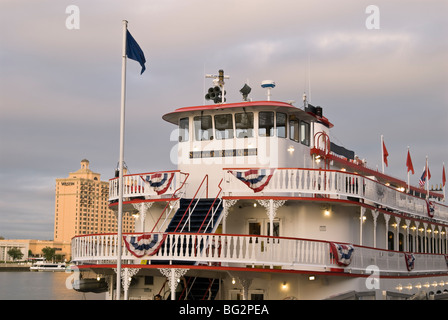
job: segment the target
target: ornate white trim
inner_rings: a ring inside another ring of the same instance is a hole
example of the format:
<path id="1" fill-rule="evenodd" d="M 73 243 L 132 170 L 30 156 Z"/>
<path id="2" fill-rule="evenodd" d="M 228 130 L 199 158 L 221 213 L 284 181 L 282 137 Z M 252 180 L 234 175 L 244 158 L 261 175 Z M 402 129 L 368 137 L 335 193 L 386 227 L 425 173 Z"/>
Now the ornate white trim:
<path id="1" fill-rule="evenodd" d="M 177 287 L 178 283 L 178 281 L 182 276 L 186 274 L 189 269 L 171 268 L 161 268 L 157 269 L 162 273 L 162 275 L 166 277 L 171 291 L 171 297 L 172 301 L 174 299 L 175 291 Z"/>

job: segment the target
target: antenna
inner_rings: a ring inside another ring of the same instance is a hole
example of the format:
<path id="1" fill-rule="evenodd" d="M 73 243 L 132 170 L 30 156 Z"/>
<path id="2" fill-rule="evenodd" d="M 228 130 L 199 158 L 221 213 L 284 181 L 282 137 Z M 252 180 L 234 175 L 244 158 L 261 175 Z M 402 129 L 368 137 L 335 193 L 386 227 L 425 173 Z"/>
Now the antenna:
<path id="1" fill-rule="evenodd" d="M 267 90 L 267 100 L 270 101 L 271 91 L 271 89 L 275 87 L 275 82 L 272 80 L 264 80 L 263 82 L 262 80 L 261 86 L 262 88 L 266 88 Z"/>

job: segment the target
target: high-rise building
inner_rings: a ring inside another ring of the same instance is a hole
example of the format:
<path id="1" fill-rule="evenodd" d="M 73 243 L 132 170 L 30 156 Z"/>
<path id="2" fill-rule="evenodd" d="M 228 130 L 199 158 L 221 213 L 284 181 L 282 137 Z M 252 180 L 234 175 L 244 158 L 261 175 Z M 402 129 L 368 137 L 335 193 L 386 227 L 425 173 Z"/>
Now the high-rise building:
<path id="1" fill-rule="evenodd" d="M 108 208 L 109 182 L 100 180 L 100 174 L 96 173 L 89 169 L 89 161 L 85 159 L 81 161 L 81 167 L 78 171 L 69 173 L 69 177 L 56 179 L 55 202 L 55 210 L 54 241 L 70 242 L 74 235 L 81 235 L 103 233 L 116 233 L 118 227 L 116 214 Z M 131 215 L 123 214 L 122 232 L 134 232 L 135 221 Z"/>

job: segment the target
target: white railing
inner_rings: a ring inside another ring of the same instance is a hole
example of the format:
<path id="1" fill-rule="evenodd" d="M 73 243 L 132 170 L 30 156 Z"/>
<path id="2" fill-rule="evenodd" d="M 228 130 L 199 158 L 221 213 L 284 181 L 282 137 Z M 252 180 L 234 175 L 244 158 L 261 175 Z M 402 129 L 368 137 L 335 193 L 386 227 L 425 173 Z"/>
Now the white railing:
<path id="1" fill-rule="evenodd" d="M 255 193 L 247 186 L 234 176 L 230 171 L 245 171 L 250 169 L 240 169 L 224 169 L 224 173 L 225 177 L 223 187 L 223 192 L 224 196 L 274 196 L 297 197 L 308 197 L 316 195 L 321 195 L 333 198 L 352 197 L 366 200 L 385 207 L 407 213 L 428 217 L 428 209 L 426 200 L 400 191 L 363 176 L 356 174 L 342 171 L 311 169 L 289 168 L 281 168 L 275 169 L 274 173 L 269 183 L 261 192 Z M 433 218 L 448 221 L 448 206 L 436 203 L 433 203 L 434 207 Z"/>
<path id="2" fill-rule="evenodd" d="M 174 233 L 169 233 L 161 246 L 155 255 L 149 257 L 137 258 L 123 244 L 122 251 L 122 259 L 130 263 L 140 264 L 141 259 L 147 259 L 153 261 L 192 261 L 202 264 L 214 264 L 219 263 L 223 265 L 244 267 L 251 265 L 281 266 L 286 269 L 300 269 L 313 267 L 322 270 L 331 265 L 328 242 L 287 238 L 278 238 L 259 236 L 206 234 Z M 84 262 L 93 263 L 106 263 L 116 260 L 117 244 L 117 234 L 105 234 L 103 235 L 75 236 L 72 240 L 72 261 L 80 263 Z"/>
<path id="3" fill-rule="evenodd" d="M 144 197 L 146 199 L 153 199 L 168 198 L 174 195 L 174 193 L 181 194 L 182 192 L 181 188 L 185 190 L 186 186 L 185 180 L 188 178 L 188 174 L 183 173 L 178 170 L 174 170 L 172 171 L 166 171 L 146 173 L 142 173 L 123 176 L 123 196 L 125 199 L 130 198 Z M 155 173 L 166 174 L 174 174 L 173 178 L 166 191 L 162 194 L 158 195 L 154 188 L 149 187 L 149 182 L 145 181 L 145 177 Z M 114 201 L 119 199 L 119 181 L 118 177 L 113 179 L 109 180 L 109 201 Z"/>
<path id="4" fill-rule="evenodd" d="M 219 265 L 225 267 L 245 267 L 250 268 L 260 266 L 280 267 L 284 270 L 332 271 L 345 269 L 345 272 L 364 273 L 369 266 L 377 266 L 381 272 L 400 273 L 408 273 L 405 258 L 403 252 L 392 251 L 356 246 L 351 263 L 346 268 L 336 265 L 331 254 L 330 242 L 305 239 L 243 235 L 197 234 L 181 233 L 169 233 L 155 255 L 146 257 L 136 258 L 123 243 L 122 258 L 125 264 L 140 264 L 142 259 L 153 261 L 163 261 L 170 264 L 174 261 L 178 263 L 187 262 L 194 262 L 198 264 Z M 117 242 L 117 234 L 104 234 L 100 235 L 77 236 L 72 239 L 72 261 L 77 263 L 112 264 L 116 262 Z M 422 273 L 447 272 L 446 260 L 443 254 L 425 254 L 415 253 L 415 267 L 411 272 L 415 274 Z M 142 234 L 133 234 L 137 236 Z"/>

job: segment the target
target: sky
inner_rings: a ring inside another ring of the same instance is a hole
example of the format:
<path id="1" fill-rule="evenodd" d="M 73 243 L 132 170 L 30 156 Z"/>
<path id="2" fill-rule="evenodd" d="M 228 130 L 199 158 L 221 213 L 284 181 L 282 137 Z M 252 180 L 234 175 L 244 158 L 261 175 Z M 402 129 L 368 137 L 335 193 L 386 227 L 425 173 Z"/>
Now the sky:
<path id="1" fill-rule="evenodd" d="M 227 102 L 241 101 L 240 89 L 246 82 L 253 88 L 250 97 L 254 100 L 266 100 L 265 92 L 260 86 L 262 80 L 275 80 L 276 86 L 272 91 L 272 100 L 284 101 L 295 100 L 298 107 L 302 106 L 302 95 L 306 91 L 311 104 L 323 106 L 323 114 L 334 124 L 330 140 L 352 150 L 372 168 L 381 167 L 381 134 L 389 153 L 386 173 L 403 180 L 407 180 L 406 155 L 409 147 L 415 170 L 410 183 L 416 186 L 428 156 L 432 184 L 441 184 L 443 163 L 448 164 L 448 44 L 446 16 L 448 5 L 447 0 L 347 0 L 335 1 L 309 0 L 224 0 L 220 1 L 188 0 L 79 1 L 73 0 L 0 0 L 0 235 L 8 239 L 53 239 L 55 195 L 55 180 L 79 169 L 81 159 L 88 159 L 92 170 L 101 174 L 101 180 L 112 179 L 119 157 L 122 20 L 128 20 L 128 28 L 146 55 L 146 71 L 140 76 L 140 65 L 131 59 L 127 64 L 125 161 L 131 173 L 176 169 L 168 158 L 175 143 L 169 139 L 174 126 L 162 120 L 163 115 L 180 107 L 204 104 L 204 96 L 212 81 L 204 76 L 222 69 L 231 77 L 226 82 Z"/>

